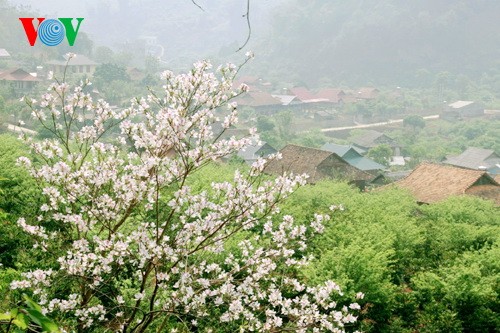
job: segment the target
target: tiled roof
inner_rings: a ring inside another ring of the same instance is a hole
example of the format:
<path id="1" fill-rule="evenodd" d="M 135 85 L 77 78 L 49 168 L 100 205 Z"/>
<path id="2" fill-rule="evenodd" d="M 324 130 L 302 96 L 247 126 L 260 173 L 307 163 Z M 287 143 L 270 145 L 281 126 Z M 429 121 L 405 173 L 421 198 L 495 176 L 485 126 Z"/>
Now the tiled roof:
<path id="1" fill-rule="evenodd" d="M 317 98 L 313 93 L 306 88 L 304 87 L 296 87 L 289 89 L 291 93 L 297 97 L 300 101 L 305 102 L 312 100 L 316 100 Z"/>
<path id="2" fill-rule="evenodd" d="M 497 182 L 484 171 L 472 170 L 443 165 L 427 163 L 423 163 L 416 168 L 405 178 L 396 182 L 396 185 L 410 190 L 419 202 L 427 203 L 431 203 L 443 200 L 453 195 L 474 194 L 474 190 L 469 190 L 473 187 L 479 185 L 486 185 L 500 188 Z"/>
<path id="3" fill-rule="evenodd" d="M 444 163 L 467 168 L 474 169 L 478 169 L 479 167 L 483 167 L 488 168 L 495 165 L 496 163 L 500 163 L 500 157 L 493 150 L 474 147 L 469 147 L 461 154 L 457 156 L 453 156 L 448 158 Z"/>
<path id="4" fill-rule="evenodd" d="M 332 88 L 326 88 L 318 91 L 317 95 L 316 93 L 316 98 L 320 98 L 325 99 L 333 103 L 338 103 L 341 101 L 342 97 L 345 93 L 342 89 Z"/>
<path id="5" fill-rule="evenodd" d="M 258 91 L 249 91 L 241 96 L 236 100 L 239 105 L 256 107 L 259 106 L 282 105 L 282 103 L 279 99 L 274 97 L 270 94 L 266 92 Z"/>
<path id="6" fill-rule="evenodd" d="M 282 155 L 282 159 L 270 161 L 266 167 L 265 172 L 276 175 L 280 175 L 284 172 L 292 172 L 295 174 L 302 174 L 307 173 L 310 177 L 307 182 L 314 183 L 322 179 L 331 178 L 335 178 L 351 180 L 367 180 L 373 178 L 373 176 L 354 167 L 349 164 L 336 154 L 323 150 L 293 145 L 288 145 L 279 151 Z"/>
<path id="7" fill-rule="evenodd" d="M 41 80 L 33 76 L 27 72 L 22 69 L 18 68 L 16 69 L 11 69 L 0 71 L 0 80 L 13 81 L 30 81 L 32 82 L 41 81 Z"/>
<path id="8" fill-rule="evenodd" d="M 356 93 L 356 98 L 363 99 L 373 99 L 377 97 L 379 92 L 379 90 L 375 88 L 371 87 L 361 87 Z"/>
<path id="9" fill-rule="evenodd" d="M 352 142 L 358 146 L 367 148 L 371 148 L 381 144 L 385 143 L 391 146 L 395 146 L 395 145 L 392 139 L 383 133 L 373 130 L 368 130 L 360 136 L 352 139 Z"/>

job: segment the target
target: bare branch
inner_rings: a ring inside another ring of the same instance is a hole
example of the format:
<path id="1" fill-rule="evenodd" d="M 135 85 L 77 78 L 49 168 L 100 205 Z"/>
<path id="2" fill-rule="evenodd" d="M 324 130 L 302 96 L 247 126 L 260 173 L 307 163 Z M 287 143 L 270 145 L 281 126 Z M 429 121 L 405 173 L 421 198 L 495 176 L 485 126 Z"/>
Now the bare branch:
<path id="1" fill-rule="evenodd" d="M 243 17 L 246 17 L 248 29 L 248 34 L 246 39 L 244 43 L 236 52 L 238 52 L 242 50 L 248 43 L 250 39 L 251 35 L 251 26 L 249 14 L 250 12 L 250 0 L 247 0 L 247 9 L 246 14 L 243 15 Z"/>
<path id="2" fill-rule="evenodd" d="M 193 4 L 203 11 L 206 11 L 203 9 L 204 8 L 200 6 L 195 0 L 191 0 Z"/>

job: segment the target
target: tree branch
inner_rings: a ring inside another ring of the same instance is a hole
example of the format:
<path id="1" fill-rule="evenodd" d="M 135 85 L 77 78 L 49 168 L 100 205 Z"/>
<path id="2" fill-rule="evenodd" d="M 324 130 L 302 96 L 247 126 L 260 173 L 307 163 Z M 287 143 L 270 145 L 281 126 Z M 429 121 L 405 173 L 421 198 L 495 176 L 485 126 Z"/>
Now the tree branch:
<path id="1" fill-rule="evenodd" d="M 200 9 L 200 10 L 205 11 L 203 8 L 203 7 L 200 6 L 195 0 L 191 0 L 192 3 Z"/>
<path id="2" fill-rule="evenodd" d="M 250 0 L 247 0 L 247 9 L 246 14 L 243 15 L 243 17 L 246 17 L 247 24 L 248 28 L 248 32 L 247 37 L 245 41 L 242 46 L 238 48 L 237 52 L 241 51 L 248 43 L 250 39 L 252 30 L 251 29 L 250 16 L 249 18 L 250 8 Z"/>

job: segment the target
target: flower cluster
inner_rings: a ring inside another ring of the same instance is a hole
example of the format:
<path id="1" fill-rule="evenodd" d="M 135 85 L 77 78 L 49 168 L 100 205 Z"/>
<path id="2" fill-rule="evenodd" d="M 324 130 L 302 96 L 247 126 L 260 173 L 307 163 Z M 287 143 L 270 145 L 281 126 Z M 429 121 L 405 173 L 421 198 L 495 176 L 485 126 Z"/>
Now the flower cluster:
<path id="1" fill-rule="evenodd" d="M 308 263 L 307 249 L 308 237 L 323 230 L 323 224 L 330 216 L 316 214 L 313 221 L 301 224 L 288 215 L 281 216 L 278 204 L 305 182 L 307 175 L 284 175 L 271 180 L 261 176 L 267 161 L 259 158 L 246 173 L 236 172 L 232 181 L 214 182 L 201 191 L 190 186 L 191 175 L 205 165 L 234 153 L 259 139 L 254 129 L 241 138 L 224 134 L 237 122 L 237 105 L 231 100 L 248 89 L 245 85 L 233 91 L 233 79 L 239 68 L 233 65 L 222 66 L 213 74 L 209 62 L 198 62 L 189 73 L 176 75 L 168 71 L 163 73 L 164 84 L 162 94 L 151 93 L 147 98 L 132 99 L 130 108 L 119 110 L 102 100 L 94 101 L 86 91 L 88 81 L 73 89 L 65 83 L 52 84 L 39 101 L 26 99 L 36 119 L 53 134 L 54 138 L 29 144 L 44 163 L 40 166 L 23 157 L 19 160 L 41 184 L 46 200 L 37 219 L 30 224 L 20 218 L 18 225 L 42 243 L 45 249 L 57 254 L 57 268 L 25 273 L 24 280 L 12 282 L 11 288 L 34 288 L 46 313 L 64 313 L 64 318 L 73 318 L 80 330 L 101 326 L 120 332 L 144 332 L 153 324 L 188 330 L 200 325 L 216 330 L 216 322 L 237 325 L 244 331 L 326 331 L 339 332 L 357 319 L 350 311 L 360 309 L 356 303 L 339 309 L 335 300 L 342 293 L 336 283 L 328 282 L 319 286 L 307 286 L 298 279 L 298 270 Z M 46 232 L 45 221 L 60 224 L 56 231 Z M 60 280 L 65 280 L 66 291 L 55 291 Z M 278 153 L 268 158 L 281 158 Z"/>

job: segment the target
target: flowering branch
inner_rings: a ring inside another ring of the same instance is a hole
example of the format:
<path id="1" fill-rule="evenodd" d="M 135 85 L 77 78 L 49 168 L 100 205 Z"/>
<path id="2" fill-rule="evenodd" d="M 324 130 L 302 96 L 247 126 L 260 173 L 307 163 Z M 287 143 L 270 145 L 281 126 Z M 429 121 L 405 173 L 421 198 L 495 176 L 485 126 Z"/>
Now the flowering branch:
<path id="1" fill-rule="evenodd" d="M 52 84 L 39 102 L 27 98 L 34 117 L 55 136 L 42 142 L 30 141 L 31 148 L 44 161 L 40 167 L 26 157 L 19 160 L 41 184 L 46 200 L 36 221 L 19 220 L 18 225 L 34 237 L 42 250 L 50 252 L 58 260 L 54 267 L 24 273 L 24 279 L 12 283 L 11 287 L 32 289 L 45 313 L 64 318 L 63 327 L 80 332 L 100 331 L 103 327 L 112 332 L 148 332 L 152 329 L 193 331 L 200 327 L 219 331 L 222 322 L 229 331 L 323 331 L 342 332 L 343 328 L 356 320 L 347 307 L 338 310 L 335 297 L 342 294 L 339 287 L 331 281 L 319 286 L 307 286 L 299 280 L 298 270 L 310 261 L 306 254 L 308 235 L 322 231 L 322 223 L 331 217 L 317 214 L 312 222 L 299 224 L 289 215 L 280 217 L 279 203 L 305 183 L 306 175 L 284 175 L 273 180 L 261 176 L 267 161 L 259 158 L 245 174 L 237 170 L 232 181 L 214 182 L 200 192 L 189 186 L 192 175 L 203 166 L 235 153 L 259 138 L 253 129 L 244 138 L 224 137 L 213 128 L 219 123 L 225 130 L 237 123 L 237 108 L 232 99 L 247 90 L 245 84 L 233 91 L 233 79 L 240 67 L 225 65 L 212 74 L 210 62 L 199 62 L 186 74 L 175 75 L 167 70 L 162 77 L 165 83 L 161 95 L 152 92 L 147 98 L 135 98 L 126 110 L 115 110 L 102 100 L 95 101 L 85 92 L 86 82 L 72 89 L 65 83 Z M 45 221 L 54 221 L 59 227 L 50 229 Z M 58 289 L 58 281 L 64 281 L 65 290 Z"/>

